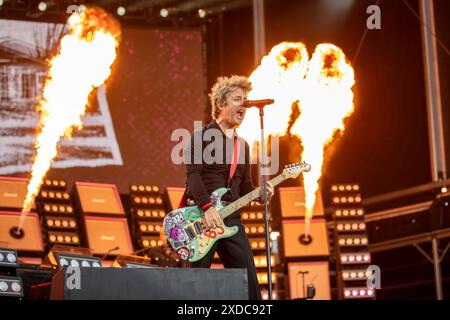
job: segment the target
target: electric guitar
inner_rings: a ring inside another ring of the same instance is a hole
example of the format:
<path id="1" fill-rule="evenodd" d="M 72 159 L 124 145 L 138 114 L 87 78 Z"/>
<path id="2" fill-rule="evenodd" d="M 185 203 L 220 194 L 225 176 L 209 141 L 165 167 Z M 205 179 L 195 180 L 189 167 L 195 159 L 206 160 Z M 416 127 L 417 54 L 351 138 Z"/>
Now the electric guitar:
<path id="1" fill-rule="evenodd" d="M 181 259 L 193 262 L 202 259 L 219 239 L 230 237 L 237 233 L 238 226 L 228 227 L 223 224 L 214 228 L 206 228 L 201 210 L 196 206 L 187 207 L 176 209 L 167 214 L 163 223 L 163 229 L 168 243 L 175 252 L 177 252 Z M 259 197 L 260 191 L 260 186 L 244 196 L 225 206 L 225 204 L 221 201 L 221 197 L 227 192 L 227 188 L 220 188 L 214 191 L 210 196 L 211 200 L 222 219 L 224 219 L 253 200 Z M 274 187 L 289 178 L 295 178 L 299 176 L 301 172 L 310 170 L 310 165 L 304 162 L 287 165 L 281 174 L 270 180 Z"/>

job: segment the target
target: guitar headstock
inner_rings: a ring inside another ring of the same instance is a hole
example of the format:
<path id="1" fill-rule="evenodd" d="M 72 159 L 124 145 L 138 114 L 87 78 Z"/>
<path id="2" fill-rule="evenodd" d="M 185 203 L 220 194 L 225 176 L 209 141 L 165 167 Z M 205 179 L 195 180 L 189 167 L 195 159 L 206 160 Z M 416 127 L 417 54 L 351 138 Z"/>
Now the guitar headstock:
<path id="1" fill-rule="evenodd" d="M 295 163 L 286 165 L 284 170 L 283 171 L 282 175 L 286 178 L 295 178 L 299 176 L 301 172 L 308 172 L 311 168 L 311 166 L 307 163 L 303 161 L 304 162 Z"/>

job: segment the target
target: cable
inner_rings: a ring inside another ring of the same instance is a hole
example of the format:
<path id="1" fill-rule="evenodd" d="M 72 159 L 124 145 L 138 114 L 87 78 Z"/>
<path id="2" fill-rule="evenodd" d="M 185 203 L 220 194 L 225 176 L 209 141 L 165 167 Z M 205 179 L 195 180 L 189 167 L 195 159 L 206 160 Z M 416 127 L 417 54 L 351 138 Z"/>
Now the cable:
<path id="1" fill-rule="evenodd" d="M 360 51 L 362 47 L 362 45 L 366 37 L 369 30 L 367 27 L 366 27 L 360 39 L 354 56 L 352 60 L 352 65 L 355 66 L 356 64 L 356 62 L 359 56 Z M 378 7 L 381 1 L 382 0 L 377 0 L 376 4 Z"/>

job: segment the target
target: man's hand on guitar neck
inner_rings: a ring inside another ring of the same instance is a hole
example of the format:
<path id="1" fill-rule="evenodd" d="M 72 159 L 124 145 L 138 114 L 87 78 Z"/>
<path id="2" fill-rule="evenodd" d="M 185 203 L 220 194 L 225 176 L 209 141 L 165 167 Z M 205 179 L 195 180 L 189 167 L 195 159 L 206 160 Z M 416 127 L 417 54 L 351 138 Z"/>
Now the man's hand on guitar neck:
<path id="1" fill-rule="evenodd" d="M 219 226 L 223 223 L 221 218 L 218 212 L 214 206 L 212 206 L 205 212 L 204 213 L 204 219 L 206 224 L 208 228 L 214 228 Z"/>

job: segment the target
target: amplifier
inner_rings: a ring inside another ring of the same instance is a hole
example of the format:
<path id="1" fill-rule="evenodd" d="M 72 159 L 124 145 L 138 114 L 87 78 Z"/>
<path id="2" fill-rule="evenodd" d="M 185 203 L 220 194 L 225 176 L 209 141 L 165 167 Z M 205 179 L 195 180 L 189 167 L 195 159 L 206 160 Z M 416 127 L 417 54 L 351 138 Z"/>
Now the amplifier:
<path id="1" fill-rule="evenodd" d="M 19 212 L 10 212 L 0 211 L 0 247 L 9 248 L 13 248 L 19 251 L 40 252 L 44 251 L 40 224 L 38 216 L 36 213 L 28 213 L 24 214 L 23 233 L 19 238 L 13 236 L 12 230 L 19 225 L 21 213 Z"/>
<path id="2" fill-rule="evenodd" d="M 328 261 L 321 261 L 319 262 L 294 262 L 288 263 L 289 294 L 291 299 L 305 299 L 306 286 L 312 284 L 315 288 L 316 293 L 313 300 L 331 300 L 330 291 L 330 285 Z M 305 273 L 303 280 L 302 273 Z"/>
<path id="3" fill-rule="evenodd" d="M 120 248 L 111 252 L 112 255 L 122 254 L 126 255 L 133 252 L 133 248 L 130 236 L 129 227 L 128 229 L 127 219 L 123 218 L 95 217 L 93 216 L 85 216 L 84 219 L 86 230 L 86 237 L 88 244 L 88 246 L 94 254 L 107 254 L 112 249 L 116 247 Z"/>
<path id="4" fill-rule="evenodd" d="M 304 217 L 306 213 L 305 200 L 305 193 L 303 187 L 285 187 L 283 188 L 279 188 L 281 209 L 281 214 L 282 218 L 287 218 Z M 314 216 L 323 216 L 324 214 L 322 196 L 319 188 L 317 195 L 313 211 Z"/>
<path id="5" fill-rule="evenodd" d="M 167 197 L 168 197 L 171 210 L 177 209 L 179 205 L 185 190 L 185 188 L 179 187 L 167 187 L 166 189 Z"/>
<path id="6" fill-rule="evenodd" d="M 87 268 L 69 269 L 63 268 L 53 278 L 52 284 L 51 299 L 56 300 L 188 300 L 241 300 L 248 299 L 248 292 L 247 271 L 243 269 L 196 269 L 184 268 Z M 77 272 L 80 280 L 76 281 L 75 276 Z"/>
<path id="7" fill-rule="evenodd" d="M 111 184 L 98 184 L 82 182 L 75 182 L 75 186 L 81 210 L 84 214 L 111 214 L 124 215 L 124 210 L 116 186 Z"/>
<path id="8" fill-rule="evenodd" d="M 0 177 L 0 207 L 10 210 L 13 209 L 21 210 L 27 193 L 28 180 L 24 178 L 6 177 Z M 35 209 L 35 205 L 33 202 L 32 208 Z"/>
<path id="9" fill-rule="evenodd" d="M 329 256 L 329 248 L 327 231 L 325 219 L 313 219 L 310 224 L 309 239 L 311 241 L 306 241 L 303 238 L 305 227 L 305 220 L 286 220 L 282 221 L 282 232 L 284 253 L 285 257 L 306 257 Z"/>

